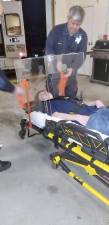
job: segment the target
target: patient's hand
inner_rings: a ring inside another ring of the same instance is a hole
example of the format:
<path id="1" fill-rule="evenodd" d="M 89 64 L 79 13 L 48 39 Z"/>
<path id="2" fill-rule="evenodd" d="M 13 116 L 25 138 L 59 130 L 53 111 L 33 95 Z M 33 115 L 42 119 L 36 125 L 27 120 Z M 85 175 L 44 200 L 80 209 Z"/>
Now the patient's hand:
<path id="1" fill-rule="evenodd" d="M 96 100 L 95 103 L 96 107 L 99 108 L 104 107 L 105 106 L 102 101 L 98 100 Z"/>
<path id="2" fill-rule="evenodd" d="M 89 106 L 96 106 L 98 108 L 104 107 L 105 106 L 101 100 L 94 100 L 96 101 L 84 102 L 84 103 Z"/>

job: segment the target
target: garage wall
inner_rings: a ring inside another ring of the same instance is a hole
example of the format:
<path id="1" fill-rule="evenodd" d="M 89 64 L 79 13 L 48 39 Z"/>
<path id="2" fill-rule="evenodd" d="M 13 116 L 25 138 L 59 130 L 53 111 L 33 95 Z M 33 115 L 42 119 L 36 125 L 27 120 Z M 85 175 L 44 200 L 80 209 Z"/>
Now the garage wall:
<path id="1" fill-rule="evenodd" d="M 67 8 L 68 4 L 67 0 L 54 0 L 54 5 L 55 19 L 55 25 L 63 23 L 67 21 Z"/>
<path id="2" fill-rule="evenodd" d="M 92 22 L 94 25 L 94 31 L 95 35 L 94 39 L 97 39 L 99 35 L 108 34 L 109 36 L 109 0 L 55 0 L 55 24 L 57 24 L 65 22 L 67 20 L 67 16 L 68 10 L 71 6 L 76 5 L 80 5 L 85 8 L 93 6 L 94 8 L 94 13 L 92 17 Z M 87 17 L 87 14 L 86 15 Z"/>

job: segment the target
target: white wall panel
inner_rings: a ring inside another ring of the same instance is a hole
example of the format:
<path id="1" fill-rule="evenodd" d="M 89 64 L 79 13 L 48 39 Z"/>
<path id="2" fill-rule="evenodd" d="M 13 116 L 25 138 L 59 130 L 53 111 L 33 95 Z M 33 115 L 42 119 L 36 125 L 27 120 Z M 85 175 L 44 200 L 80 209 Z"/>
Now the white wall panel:
<path id="1" fill-rule="evenodd" d="M 55 0 L 54 3 L 55 3 L 54 7 L 55 15 L 55 25 L 59 24 L 64 23 L 67 21 L 67 1 L 65 0 Z"/>

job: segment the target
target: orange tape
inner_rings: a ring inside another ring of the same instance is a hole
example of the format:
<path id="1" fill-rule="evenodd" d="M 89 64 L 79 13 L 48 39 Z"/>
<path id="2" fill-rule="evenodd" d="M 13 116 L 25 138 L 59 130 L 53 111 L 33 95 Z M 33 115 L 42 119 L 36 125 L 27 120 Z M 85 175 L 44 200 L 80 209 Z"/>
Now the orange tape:
<path id="1" fill-rule="evenodd" d="M 23 109 L 24 107 L 24 99 L 23 95 L 17 95 L 17 98 L 20 109 Z"/>
<path id="2" fill-rule="evenodd" d="M 68 76 L 67 78 L 66 75 L 63 73 L 60 74 L 60 79 L 58 84 L 59 96 L 65 96 L 65 88 L 68 80 Z"/>
<path id="3" fill-rule="evenodd" d="M 21 87 L 24 89 L 25 93 L 26 100 L 27 104 L 27 109 L 29 120 L 29 127 L 31 128 L 32 127 L 30 115 L 31 111 L 30 101 L 29 88 L 29 84 L 27 80 L 25 79 L 24 78 L 21 82 Z M 24 96 L 22 95 L 18 95 L 17 97 L 19 104 L 20 108 L 23 109 L 24 109 L 24 103 L 25 105 Z"/>

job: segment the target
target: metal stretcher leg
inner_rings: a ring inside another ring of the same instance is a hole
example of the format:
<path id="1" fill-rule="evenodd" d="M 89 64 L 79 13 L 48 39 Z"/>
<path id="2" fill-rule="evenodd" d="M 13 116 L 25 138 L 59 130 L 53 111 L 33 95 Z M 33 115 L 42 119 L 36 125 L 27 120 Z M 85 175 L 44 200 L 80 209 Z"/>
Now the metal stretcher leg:
<path id="1" fill-rule="evenodd" d="M 98 199 L 108 206 L 109 206 L 109 199 L 108 199 L 99 192 L 86 182 L 84 181 L 72 171 L 68 168 L 68 167 L 63 161 L 60 155 L 56 154 L 51 154 L 50 157 L 50 159 L 52 162 L 54 164 L 61 167 L 66 173 L 76 181 L 86 190 Z"/>
<path id="2" fill-rule="evenodd" d="M 21 139 L 24 139 L 26 135 L 26 133 L 28 137 L 32 137 L 32 136 L 41 134 L 42 133 L 42 129 L 39 128 L 33 125 L 31 126 L 33 127 L 29 127 L 29 121 L 25 119 L 22 119 L 20 123 L 21 129 L 19 132 L 19 137 L 20 135 Z M 31 134 L 31 129 L 33 129 L 37 132 Z"/>

